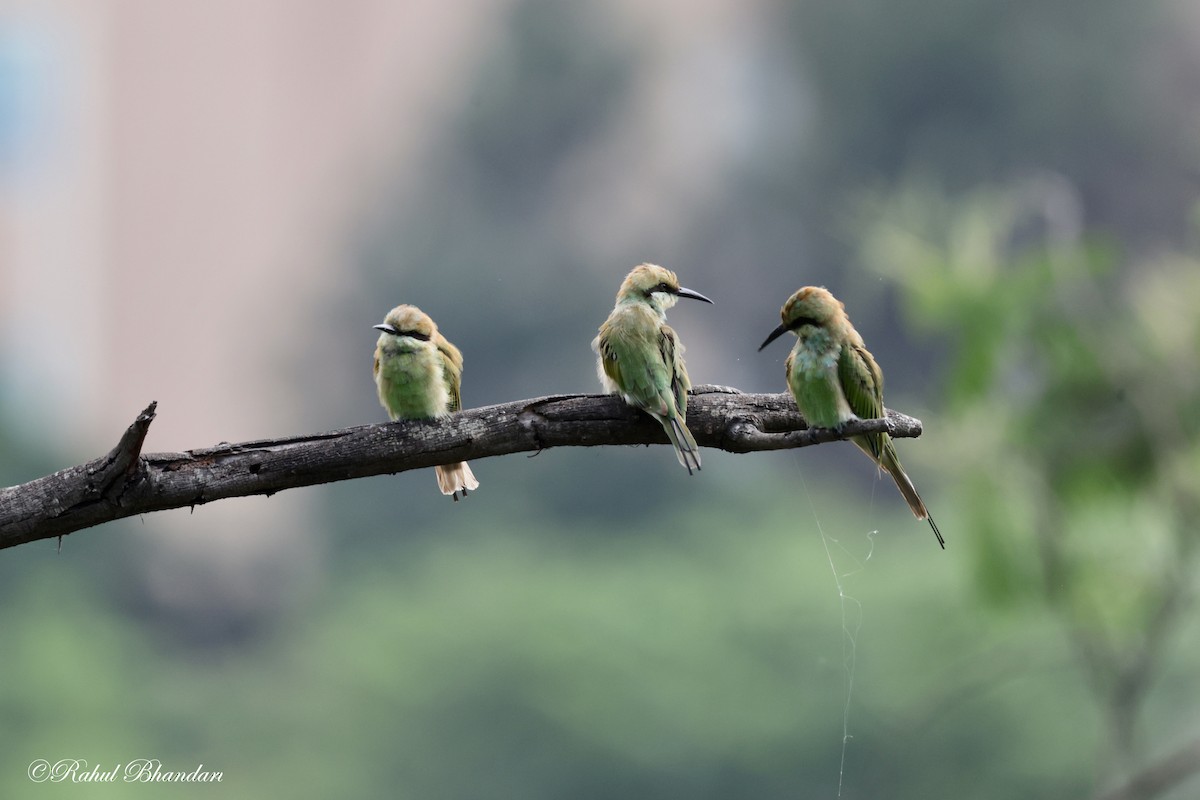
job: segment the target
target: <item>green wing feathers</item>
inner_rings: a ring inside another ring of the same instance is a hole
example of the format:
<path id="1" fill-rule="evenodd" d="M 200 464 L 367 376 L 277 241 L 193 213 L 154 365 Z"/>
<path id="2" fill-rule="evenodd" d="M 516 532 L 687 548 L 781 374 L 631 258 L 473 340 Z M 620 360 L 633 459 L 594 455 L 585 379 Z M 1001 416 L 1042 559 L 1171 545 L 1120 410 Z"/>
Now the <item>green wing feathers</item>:
<path id="1" fill-rule="evenodd" d="M 627 325 L 603 327 L 596 343 L 603 371 L 617 389 L 633 405 L 650 413 L 666 417 L 675 413 L 678 405 L 673 388 L 676 382 L 674 366 L 674 342 L 664 342 L 660 330 L 646 331 L 640 326 Z M 667 360 L 666 354 L 671 354 L 671 360 Z"/>
<path id="2" fill-rule="evenodd" d="M 670 366 L 670 391 L 676 411 L 681 419 L 686 419 L 687 403 L 687 391 L 692 387 L 682 356 L 682 347 L 678 342 L 678 338 L 673 329 L 664 324 L 660 329 L 659 338 L 659 348 L 663 363 Z"/>
<path id="3" fill-rule="evenodd" d="M 665 420 L 660 419 L 676 451 L 678 460 L 690 472 L 701 469 L 699 450 L 694 438 L 685 423 L 687 408 L 687 392 L 691 385 L 682 356 L 682 348 L 673 329 L 663 324 L 659 334 L 659 349 L 663 364 L 670 366 L 670 396 L 673 401 L 675 413 Z"/>
<path id="4" fill-rule="evenodd" d="M 628 403 L 652 415 L 659 421 L 675 449 L 679 461 L 690 472 L 700 469 L 700 458 L 697 445 L 686 425 L 687 392 L 691 385 L 682 358 L 682 348 L 674 331 L 664 324 L 651 326 L 643 324 L 635 317 L 618 317 L 616 321 L 611 318 L 602 327 L 595 344 L 602 371 Z"/>
<path id="5" fill-rule="evenodd" d="M 851 411 L 861 419 L 872 419 L 879 418 L 883 411 L 882 395 L 883 379 L 881 371 L 871 354 L 863 347 L 847 344 L 842 349 L 838 364 L 838 377 Z"/>
<path id="6" fill-rule="evenodd" d="M 625 383 L 621 367 L 621 361 L 616 351 L 612 346 L 610 337 L 602 331 L 596 342 L 596 347 L 600 360 L 601 368 L 604 374 L 615 387 L 622 389 Z"/>
<path id="7" fill-rule="evenodd" d="M 461 382 L 463 366 L 463 357 L 460 350 L 438 333 L 436 344 L 443 361 L 443 375 L 449 398 L 447 410 L 452 413 L 461 410 Z"/>
<path id="8" fill-rule="evenodd" d="M 461 381 L 464 361 L 460 350 L 438 333 L 436 340 L 437 348 L 442 358 L 443 373 L 448 395 L 447 411 L 453 413 L 461 410 Z M 457 502 L 459 491 L 465 498 L 469 492 L 478 489 L 479 483 L 467 462 L 460 462 L 452 464 L 435 466 L 435 473 L 441 494 L 452 496 Z"/>
<path id="9" fill-rule="evenodd" d="M 860 419 L 877 419 L 884 413 L 882 398 L 882 373 L 871 354 L 863 347 L 847 343 L 842 349 L 838 364 L 838 378 L 849 407 L 853 414 Z M 852 441 L 881 466 L 885 448 L 891 444 L 886 432 L 853 437 Z"/>

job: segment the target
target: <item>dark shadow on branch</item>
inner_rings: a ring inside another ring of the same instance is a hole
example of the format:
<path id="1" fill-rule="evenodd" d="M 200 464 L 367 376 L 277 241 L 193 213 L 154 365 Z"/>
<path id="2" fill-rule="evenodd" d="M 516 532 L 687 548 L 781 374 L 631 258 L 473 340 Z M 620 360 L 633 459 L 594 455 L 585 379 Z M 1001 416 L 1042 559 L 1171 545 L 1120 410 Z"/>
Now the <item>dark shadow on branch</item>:
<path id="1" fill-rule="evenodd" d="M 99 459 L 14 487 L 0 489 L 0 549 L 62 535 L 116 519 L 156 511 L 191 506 L 231 497 L 273 494 L 281 490 L 562 446 L 668 444 L 660 424 L 611 395 L 558 395 L 465 410 L 444 419 L 385 423 L 303 436 L 220 445 L 179 453 L 140 453 L 155 412 L 154 402 L 138 416 L 112 451 Z M 921 421 L 889 410 L 887 419 L 858 421 L 840 430 L 808 428 L 788 394 L 746 394 L 724 387 L 704 386 L 694 389 L 688 407 L 688 425 L 700 446 L 741 453 L 802 447 L 843 439 L 858 433 L 885 431 L 896 437 L 920 436 Z"/>

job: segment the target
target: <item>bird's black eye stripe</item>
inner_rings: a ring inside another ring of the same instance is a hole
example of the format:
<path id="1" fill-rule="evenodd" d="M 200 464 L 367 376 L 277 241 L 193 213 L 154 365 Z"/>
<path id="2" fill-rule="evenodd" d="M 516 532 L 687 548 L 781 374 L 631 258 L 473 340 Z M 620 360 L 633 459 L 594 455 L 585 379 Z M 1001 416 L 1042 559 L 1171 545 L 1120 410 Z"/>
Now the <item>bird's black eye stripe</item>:
<path id="1" fill-rule="evenodd" d="M 800 317 L 792 321 L 788 328 L 793 331 L 794 331 L 803 326 L 808 325 L 818 327 L 822 327 L 822 323 L 817 319 L 810 317 Z"/>
<path id="2" fill-rule="evenodd" d="M 397 331 L 397 336 L 405 336 L 420 340 L 421 341 L 429 341 L 431 337 L 427 334 L 418 331 L 406 330 Z"/>
<path id="3" fill-rule="evenodd" d="M 646 291 L 647 296 L 657 292 L 670 293 L 675 293 L 675 291 L 664 282 L 662 282 Z"/>

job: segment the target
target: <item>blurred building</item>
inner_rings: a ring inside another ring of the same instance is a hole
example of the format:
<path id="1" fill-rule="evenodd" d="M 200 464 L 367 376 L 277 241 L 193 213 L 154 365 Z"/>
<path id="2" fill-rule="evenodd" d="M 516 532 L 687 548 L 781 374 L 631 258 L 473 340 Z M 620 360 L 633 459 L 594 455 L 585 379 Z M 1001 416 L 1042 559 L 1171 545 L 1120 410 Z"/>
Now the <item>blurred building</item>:
<path id="1" fill-rule="evenodd" d="M 378 0 L 332 3 L 224 0 L 189 3 L 8 0 L 0 8 L 0 399 L 24 437 L 75 461 L 93 457 L 111 446 L 131 419 L 153 399 L 159 403 L 147 450 L 175 450 L 300 432 L 303 400 L 288 372 L 296 353 L 322 335 L 307 323 L 307 310 L 354 279 L 342 249 L 348 221 L 383 174 L 390 181 L 397 164 L 415 160 L 445 114 L 447 99 L 478 49 L 470 46 L 503 3 L 400 3 Z M 281 584 L 260 574 L 304 573 L 313 543 L 307 524 L 313 495 L 299 492 L 285 502 L 251 499 L 155 517 L 146 525 L 152 590 L 165 602 L 255 604 Z M 369 393 L 369 330 L 363 329 L 363 392 Z"/>
<path id="2" fill-rule="evenodd" d="M 508 170 L 546 172 L 528 223 L 567 238 L 582 270 L 605 264 L 594 314 L 601 319 L 621 274 L 639 260 L 683 258 L 697 225 L 713 214 L 731 173 L 795 127 L 797 109 L 786 70 L 769 70 L 769 17 L 760 5 L 728 2 L 625 4 L 599 10 L 579 4 L 566 13 L 527 3 L 514 23 L 515 0 L 399 3 L 381 0 L 336 3 L 224 0 L 195 4 L 70 0 L 8 1 L 0 6 L 0 400 L 24 437 L 75 462 L 102 453 L 151 399 L 159 403 L 147 450 L 176 450 L 364 422 L 358 415 L 312 419 L 315 403 L 304 393 L 314 374 L 371 408 L 369 327 L 349 345 L 327 329 L 317 311 L 340 300 L 361 278 L 348 246 L 365 218 L 392 219 L 368 206 L 383 197 L 419 208 L 431 184 L 429 161 L 446 156 L 445 133 L 475 106 L 504 97 L 502 86 L 481 97 L 475 83 L 490 70 L 511 68 L 523 58 L 514 28 L 541 25 L 553 48 L 569 53 L 578 41 L 619 62 L 622 47 L 637 71 L 603 119 L 553 155 L 535 147 Z M 148 586 L 156 602 L 203 608 L 218 598 L 236 607 L 257 607 L 293 573 L 310 571 L 312 493 L 295 493 L 286 500 L 241 499 L 146 520 Z M 740 384 L 745 368 L 725 354 L 727 330 L 692 335 L 692 373 L 702 382 L 716 380 L 705 359 L 732 365 L 720 381 Z M 546 251 L 508 291 L 523 317 L 539 275 L 559 270 L 560 256 Z M 586 327 L 569 359 L 587 387 L 593 385 Z M 534 122 L 557 101 L 516 87 Z M 729 265 L 712 253 L 685 274 L 727 274 Z M 774 297 L 762 322 L 739 312 L 737 299 L 725 308 L 755 330 L 771 320 Z M 515 250 L 480 268 L 502 275 L 522 253 Z M 325 408 L 350 408 L 341 396 L 325 397 Z M 480 380 L 498 392 L 518 390 L 499 381 Z M 548 360 L 528 353 L 530 369 Z"/>

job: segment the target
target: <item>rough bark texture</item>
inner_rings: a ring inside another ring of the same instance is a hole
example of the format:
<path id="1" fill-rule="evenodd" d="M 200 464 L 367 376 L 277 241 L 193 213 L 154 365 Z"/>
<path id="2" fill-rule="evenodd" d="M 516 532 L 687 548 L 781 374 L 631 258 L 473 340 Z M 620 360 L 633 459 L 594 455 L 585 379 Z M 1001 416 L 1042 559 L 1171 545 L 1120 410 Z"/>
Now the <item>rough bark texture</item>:
<path id="1" fill-rule="evenodd" d="M 111 452 L 101 458 L 18 486 L 0 489 L 0 548 L 63 535 L 112 520 L 155 511 L 198 505 L 229 497 L 272 494 L 286 489 L 563 446 L 668 444 L 660 425 L 611 395 L 557 395 L 467 410 L 440 420 L 391 422 L 310 435 L 220 445 L 178 453 L 140 453 L 157 405 L 153 403 L 138 416 Z M 840 430 L 808 428 L 789 394 L 747 394 L 725 387 L 703 386 L 695 388 L 689 401 L 687 424 L 701 446 L 740 453 L 801 447 L 842 439 L 857 433 L 887 431 L 894 437 L 920 436 L 921 421 L 889 410 L 886 419 L 855 422 Z"/>

